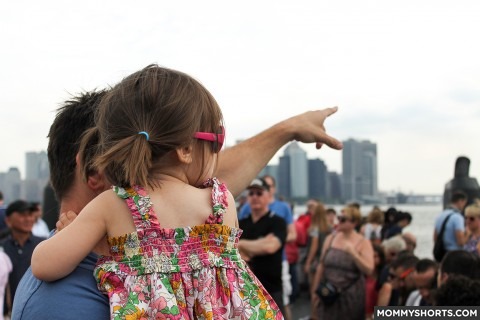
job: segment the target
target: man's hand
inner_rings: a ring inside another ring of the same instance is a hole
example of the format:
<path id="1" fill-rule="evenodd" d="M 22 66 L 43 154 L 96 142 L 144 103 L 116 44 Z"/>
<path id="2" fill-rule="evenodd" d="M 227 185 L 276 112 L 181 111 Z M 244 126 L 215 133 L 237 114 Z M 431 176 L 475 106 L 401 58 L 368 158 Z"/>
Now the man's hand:
<path id="1" fill-rule="evenodd" d="M 76 213 L 72 211 L 68 211 L 68 212 L 61 213 L 59 219 L 56 224 L 56 232 L 58 232 L 60 231 L 69 225 L 77 216 L 77 214 Z"/>
<path id="2" fill-rule="evenodd" d="M 338 109 L 338 107 L 334 107 L 332 108 L 327 108 L 322 110 L 310 111 L 304 113 L 285 120 L 285 124 L 289 125 L 294 133 L 294 139 L 301 142 L 308 143 L 316 142 L 316 148 L 319 149 L 325 144 L 334 149 L 339 150 L 343 148 L 342 142 L 330 136 L 326 133 L 324 123 L 327 117 L 335 113 Z"/>
<path id="3" fill-rule="evenodd" d="M 268 163 L 280 148 L 291 141 L 295 140 L 306 143 L 316 143 L 316 147 L 319 149 L 325 144 L 334 149 L 340 150 L 344 147 L 340 141 L 330 136 L 326 133 L 324 123 L 327 117 L 333 114 L 337 111 L 337 107 L 320 110 L 305 112 L 282 121 L 254 136 L 221 152 L 219 165 L 214 175 L 227 184 L 231 193 L 235 198 L 242 193 L 249 184 Z"/>

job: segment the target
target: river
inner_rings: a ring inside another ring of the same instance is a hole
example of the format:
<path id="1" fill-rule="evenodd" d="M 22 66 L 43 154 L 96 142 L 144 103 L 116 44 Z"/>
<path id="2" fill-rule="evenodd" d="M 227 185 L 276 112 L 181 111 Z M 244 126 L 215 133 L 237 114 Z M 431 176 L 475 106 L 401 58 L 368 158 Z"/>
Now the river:
<path id="1" fill-rule="evenodd" d="M 395 208 L 400 211 L 404 211 L 409 212 L 412 216 L 412 223 L 404 229 L 404 232 L 410 232 L 417 237 L 417 247 L 414 253 L 420 258 L 432 258 L 434 221 L 436 217 L 443 209 L 443 206 L 440 202 L 439 204 L 417 205 L 395 205 Z M 294 212 L 295 216 L 302 214 L 307 208 L 303 205 L 298 205 L 294 207 Z M 361 207 L 362 216 L 367 216 L 373 206 L 369 205 L 365 205 Z M 379 205 L 380 209 L 384 211 L 391 207 L 388 205 Z M 336 205 L 328 206 L 325 207 L 334 207 L 338 211 L 343 207 L 340 205 Z"/>

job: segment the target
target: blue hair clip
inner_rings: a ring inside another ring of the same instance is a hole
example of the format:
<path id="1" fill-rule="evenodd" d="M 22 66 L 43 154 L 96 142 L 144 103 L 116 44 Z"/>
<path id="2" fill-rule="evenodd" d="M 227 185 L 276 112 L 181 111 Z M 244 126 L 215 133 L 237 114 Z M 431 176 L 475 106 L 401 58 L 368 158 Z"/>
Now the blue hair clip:
<path id="1" fill-rule="evenodd" d="M 144 131 L 140 131 L 139 133 L 138 131 L 138 134 L 143 135 L 145 135 L 147 141 L 149 141 L 149 134 L 148 133 Z"/>

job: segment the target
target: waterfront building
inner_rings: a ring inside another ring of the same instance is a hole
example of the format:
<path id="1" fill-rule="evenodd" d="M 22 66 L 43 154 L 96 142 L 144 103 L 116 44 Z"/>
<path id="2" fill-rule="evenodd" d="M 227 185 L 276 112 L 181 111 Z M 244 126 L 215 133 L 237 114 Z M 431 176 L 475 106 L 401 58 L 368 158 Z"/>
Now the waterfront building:
<path id="1" fill-rule="evenodd" d="M 7 204 L 21 198 L 22 184 L 20 173 L 17 167 L 12 167 L 5 173 L 0 173 L 0 189 L 3 194 L 6 205 Z"/>
<path id="2" fill-rule="evenodd" d="M 282 196 L 288 199 L 292 198 L 291 197 L 291 190 L 290 167 L 290 158 L 284 155 L 279 158 L 278 175 L 276 180 L 277 184 L 277 192 L 278 196 Z"/>
<path id="3" fill-rule="evenodd" d="M 282 195 L 288 199 L 302 199 L 308 197 L 308 161 L 306 152 L 301 148 L 297 142 L 292 142 L 284 149 L 284 155 L 280 157 L 279 161 L 277 185 L 278 194 Z"/>
<path id="4" fill-rule="evenodd" d="M 26 152 L 26 177 L 24 183 L 24 196 L 26 200 L 33 201 L 42 202 L 43 198 L 43 191 L 49 179 L 49 166 L 48 159 L 47 155 L 45 151 L 39 152 Z"/>
<path id="5" fill-rule="evenodd" d="M 342 202 L 343 197 L 342 186 L 342 182 L 341 175 L 336 172 L 330 172 L 330 170 L 327 174 L 327 198 L 329 201 L 336 202 Z"/>
<path id="6" fill-rule="evenodd" d="M 377 171 L 377 145 L 367 140 L 361 141 L 350 139 L 343 142 L 342 162 L 343 180 L 343 187 L 344 199 L 347 201 L 359 201 L 367 203 L 378 202 Z"/>
<path id="7" fill-rule="evenodd" d="M 314 198 L 325 201 L 327 197 L 327 168 L 323 160 L 316 158 L 318 159 L 308 159 L 308 198 Z"/>
<path id="8" fill-rule="evenodd" d="M 25 154 L 26 158 L 26 175 L 25 180 L 45 179 L 49 179 L 49 166 L 47 154 L 44 150 L 40 152 L 28 152 Z"/>

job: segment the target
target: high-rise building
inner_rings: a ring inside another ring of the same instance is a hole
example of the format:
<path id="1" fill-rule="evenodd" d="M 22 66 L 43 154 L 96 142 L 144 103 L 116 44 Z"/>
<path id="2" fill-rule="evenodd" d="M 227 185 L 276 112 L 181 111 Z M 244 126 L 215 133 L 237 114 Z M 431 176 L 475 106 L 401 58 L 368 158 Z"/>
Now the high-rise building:
<path id="1" fill-rule="evenodd" d="M 277 188 L 279 194 L 284 196 L 287 198 L 308 198 L 308 161 L 306 152 L 301 148 L 297 142 L 292 142 L 285 148 L 283 156 L 279 158 L 279 162 Z"/>
<path id="2" fill-rule="evenodd" d="M 44 150 L 40 152 L 28 152 L 24 155 L 26 155 L 26 175 L 25 179 L 27 180 L 44 179 L 48 180 L 49 176 L 49 167 L 47 154 Z"/>
<path id="3" fill-rule="evenodd" d="M 290 159 L 291 158 L 285 155 L 279 158 L 279 163 L 277 173 L 277 177 L 276 181 L 277 185 L 277 195 L 282 196 L 288 199 L 292 198 L 291 192 Z"/>
<path id="4" fill-rule="evenodd" d="M 327 197 L 327 168 L 323 160 L 316 158 L 318 159 L 308 159 L 308 198 L 316 198 L 325 201 Z"/>
<path id="5" fill-rule="evenodd" d="M 342 202 L 343 196 L 342 192 L 342 188 L 341 175 L 340 175 L 336 172 L 328 172 L 327 175 L 327 197 L 330 201 L 335 202 Z"/>
<path id="6" fill-rule="evenodd" d="M 11 167 L 7 172 L 2 174 L 1 179 L 1 189 L 4 196 L 5 203 L 7 204 L 21 198 L 22 183 L 19 170 L 15 167 Z"/>
<path id="7" fill-rule="evenodd" d="M 377 176 L 377 148 L 376 144 L 369 141 L 359 141 L 352 139 L 343 142 L 343 150 L 342 154 L 343 158 L 342 164 L 343 172 L 343 194 L 346 201 L 376 202 L 378 197 Z"/>
<path id="8" fill-rule="evenodd" d="M 33 201 L 42 201 L 43 195 L 43 191 L 48 181 L 49 177 L 49 167 L 47 154 L 44 150 L 40 152 L 26 152 L 26 176 L 24 184 L 24 195 L 26 200 Z"/>

